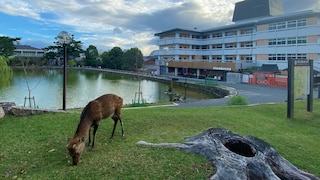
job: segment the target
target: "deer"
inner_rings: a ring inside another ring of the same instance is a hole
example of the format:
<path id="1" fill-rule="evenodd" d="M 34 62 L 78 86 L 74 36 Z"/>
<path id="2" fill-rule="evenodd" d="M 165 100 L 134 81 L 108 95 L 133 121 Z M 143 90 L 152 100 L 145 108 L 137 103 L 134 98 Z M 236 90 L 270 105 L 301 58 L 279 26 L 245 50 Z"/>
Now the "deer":
<path id="1" fill-rule="evenodd" d="M 123 99 L 115 94 L 105 94 L 89 102 L 84 108 L 81 114 L 79 123 L 76 131 L 73 138 L 69 139 L 69 143 L 67 148 L 71 157 L 73 161 L 73 165 L 77 165 L 83 152 L 85 148 L 85 138 L 89 133 L 88 147 L 91 143 L 91 147 L 90 151 L 94 150 L 95 141 L 95 137 L 99 124 L 102 119 L 106 119 L 110 117 L 114 120 L 114 124 L 112 132 L 110 139 L 112 139 L 117 125 L 118 121 L 120 121 L 122 132 L 122 137 L 124 137 L 124 132 L 123 123 L 121 117 L 121 111 L 123 104 Z M 93 127 L 93 134 L 92 145 L 91 142 L 91 134 L 90 136 L 91 127 Z"/>

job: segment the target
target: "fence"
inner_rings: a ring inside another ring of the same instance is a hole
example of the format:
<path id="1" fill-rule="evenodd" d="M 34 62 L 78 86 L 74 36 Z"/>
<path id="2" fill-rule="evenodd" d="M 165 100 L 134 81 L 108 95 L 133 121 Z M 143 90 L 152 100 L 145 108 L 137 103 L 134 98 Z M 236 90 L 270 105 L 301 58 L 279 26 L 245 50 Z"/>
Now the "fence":
<path id="1" fill-rule="evenodd" d="M 269 86 L 273 86 L 287 88 L 288 83 L 288 79 L 287 76 L 279 75 L 278 75 L 271 73 L 256 72 L 253 74 L 253 78 L 252 76 L 250 77 L 249 75 L 248 83 L 251 84 L 256 84 Z"/>

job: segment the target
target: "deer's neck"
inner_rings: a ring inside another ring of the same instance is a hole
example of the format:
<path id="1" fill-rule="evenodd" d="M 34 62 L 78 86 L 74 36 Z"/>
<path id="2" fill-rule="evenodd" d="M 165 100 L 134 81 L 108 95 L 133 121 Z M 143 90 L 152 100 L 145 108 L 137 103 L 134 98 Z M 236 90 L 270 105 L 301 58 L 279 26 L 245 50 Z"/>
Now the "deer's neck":
<path id="1" fill-rule="evenodd" d="M 91 126 L 91 122 L 84 120 L 86 119 L 81 119 L 81 120 L 78 125 L 78 127 L 74 136 L 75 137 L 81 138 L 87 135 L 89 131 Z"/>

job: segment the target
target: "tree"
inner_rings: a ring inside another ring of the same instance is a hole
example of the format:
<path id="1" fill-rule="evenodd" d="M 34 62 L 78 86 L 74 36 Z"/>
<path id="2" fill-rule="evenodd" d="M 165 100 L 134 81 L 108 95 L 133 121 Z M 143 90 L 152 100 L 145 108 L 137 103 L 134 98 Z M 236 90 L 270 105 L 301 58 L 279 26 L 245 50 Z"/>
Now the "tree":
<path id="1" fill-rule="evenodd" d="M 98 51 L 96 47 L 92 45 L 91 45 L 86 49 L 85 53 L 86 57 L 85 62 L 87 66 L 91 66 L 95 67 L 101 65 L 102 63 L 100 61 L 99 55 Z"/>
<path id="2" fill-rule="evenodd" d="M 55 45 L 44 48 L 45 52 L 46 50 L 45 57 L 47 63 L 50 62 L 49 64 L 60 65 L 58 64 L 62 64 L 57 61 L 59 59 L 63 59 L 64 52 L 63 49 L 62 45 L 57 41 L 58 39 L 58 35 L 56 38 L 55 36 L 56 41 L 54 43 Z M 85 51 L 82 48 L 82 43 L 83 42 L 74 40 L 74 38 L 72 35 L 71 41 L 70 43 L 66 45 L 67 51 L 68 59 L 74 59 L 81 56 L 79 55 Z"/>
<path id="3" fill-rule="evenodd" d="M 0 56 L 8 57 L 12 55 L 13 55 L 15 47 L 14 46 L 13 42 L 21 40 L 21 38 L 12 38 L 5 36 L 0 36 Z"/>
<path id="4" fill-rule="evenodd" d="M 3 56 L 0 56 L 0 86 L 8 85 L 10 82 L 11 77 L 12 79 L 12 72 L 11 68 L 7 65 L 8 60 L 9 59 Z"/>
<path id="5" fill-rule="evenodd" d="M 132 48 L 124 52 L 123 57 L 122 65 L 122 69 L 127 70 L 133 71 L 137 71 L 138 69 L 142 68 L 144 60 L 143 61 L 143 56 L 141 52 L 138 48 Z"/>
<path id="6" fill-rule="evenodd" d="M 101 61 L 102 59 L 102 67 L 105 68 L 111 68 L 107 65 L 109 64 L 108 60 L 109 62 L 109 53 L 110 52 L 107 51 L 103 52 L 100 56 Z"/>
<path id="7" fill-rule="evenodd" d="M 108 66 L 113 69 L 121 69 L 122 64 L 122 60 L 123 52 L 121 48 L 119 47 L 114 47 L 114 49 L 113 47 L 109 53 L 108 60 Z"/>

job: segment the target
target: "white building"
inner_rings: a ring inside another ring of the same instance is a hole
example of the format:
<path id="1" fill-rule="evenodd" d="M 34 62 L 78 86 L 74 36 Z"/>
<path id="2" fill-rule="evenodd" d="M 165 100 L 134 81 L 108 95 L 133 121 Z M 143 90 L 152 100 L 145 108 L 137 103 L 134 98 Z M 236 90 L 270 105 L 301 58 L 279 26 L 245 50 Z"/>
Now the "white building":
<path id="1" fill-rule="evenodd" d="M 183 74 L 183 69 L 187 67 L 188 75 L 199 78 L 207 75 L 212 77 L 216 75 L 224 77 L 228 71 L 238 72 L 249 67 L 257 66 L 260 67 L 264 64 L 276 64 L 279 69 L 287 69 L 288 59 L 297 58 L 310 59 L 314 60 L 314 66 L 318 67 L 318 61 L 320 65 L 320 11 L 309 10 L 285 14 L 282 13 L 282 4 L 281 0 L 248 0 L 236 3 L 233 19 L 234 24 L 214 28 L 203 31 L 180 29 L 173 29 L 155 34 L 159 39 L 159 50 L 156 51 L 160 74 L 171 74 L 176 76 Z"/>
<path id="2" fill-rule="evenodd" d="M 21 58 L 38 58 L 40 59 L 44 57 L 44 55 L 45 51 L 41 49 L 35 48 L 28 45 L 15 45 L 14 53 L 14 57 Z"/>

